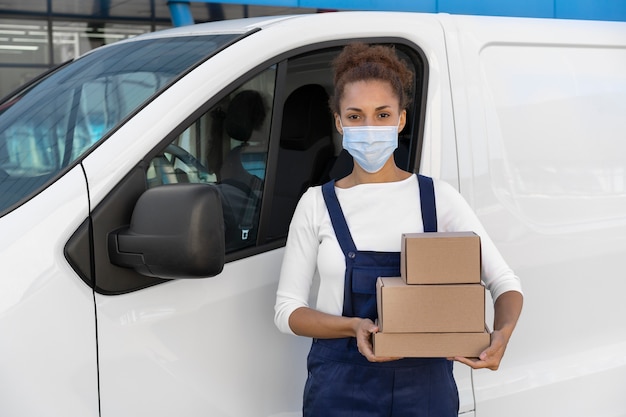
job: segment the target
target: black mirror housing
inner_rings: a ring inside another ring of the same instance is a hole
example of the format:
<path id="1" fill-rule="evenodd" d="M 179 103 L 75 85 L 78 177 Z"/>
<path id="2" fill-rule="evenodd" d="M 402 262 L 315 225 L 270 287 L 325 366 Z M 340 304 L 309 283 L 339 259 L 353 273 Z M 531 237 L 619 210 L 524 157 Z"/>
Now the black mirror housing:
<path id="1" fill-rule="evenodd" d="M 132 268 L 142 275 L 168 279 L 211 277 L 221 273 L 224 265 L 225 245 L 222 205 L 217 189 L 210 184 L 178 184 L 165 185 L 149 189 L 142 194 L 135 205 L 131 220 L 130 226 L 108 233 L 108 249 L 110 261 L 117 266 Z"/>

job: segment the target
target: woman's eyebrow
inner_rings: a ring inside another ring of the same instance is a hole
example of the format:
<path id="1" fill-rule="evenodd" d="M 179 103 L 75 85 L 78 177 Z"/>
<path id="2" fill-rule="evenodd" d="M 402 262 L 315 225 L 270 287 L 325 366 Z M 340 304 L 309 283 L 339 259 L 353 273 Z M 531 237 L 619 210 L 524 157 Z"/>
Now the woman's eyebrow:
<path id="1" fill-rule="evenodd" d="M 383 110 L 389 108 L 391 108 L 391 105 L 381 105 L 383 106 L 376 107 L 375 110 L 378 111 Z M 348 107 L 344 110 L 355 111 L 362 111 L 362 109 L 361 108 L 353 107 Z"/>

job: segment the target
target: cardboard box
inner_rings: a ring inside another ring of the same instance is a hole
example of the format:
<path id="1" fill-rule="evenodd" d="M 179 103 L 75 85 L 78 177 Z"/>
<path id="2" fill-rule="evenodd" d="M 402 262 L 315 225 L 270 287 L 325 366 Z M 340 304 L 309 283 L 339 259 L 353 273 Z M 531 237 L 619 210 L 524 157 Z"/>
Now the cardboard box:
<path id="1" fill-rule="evenodd" d="M 402 235 L 401 252 L 401 275 L 407 284 L 447 284 L 480 283 L 480 237 L 472 232 L 439 232 L 437 233 L 410 233 Z"/>
<path id="2" fill-rule="evenodd" d="M 483 332 L 476 333 L 376 333 L 373 338 L 374 355 L 384 357 L 441 357 L 445 358 L 459 356 L 474 358 L 479 356 L 482 351 L 490 345 L 490 333 L 486 328 Z"/>
<path id="3" fill-rule="evenodd" d="M 377 281 L 377 302 L 379 327 L 381 332 L 390 333 L 435 332 L 441 333 L 450 332 L 480 332 L 484 331 L 485 315 L 485 287 L 481 284 L 411 285 L 407 285 L 401 277 L 380 277 Z"/>

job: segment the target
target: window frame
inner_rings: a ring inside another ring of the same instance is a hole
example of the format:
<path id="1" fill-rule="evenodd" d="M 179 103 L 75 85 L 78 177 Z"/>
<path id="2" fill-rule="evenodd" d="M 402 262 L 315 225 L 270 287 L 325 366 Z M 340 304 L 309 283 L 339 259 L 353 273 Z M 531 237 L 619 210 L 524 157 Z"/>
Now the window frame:
<path id="1" fill-rule="evenodd" d="M 350 42 L 359 41 L 370 43 L 392 44 L 402 49 L 412 62 L 416 70 L 416 76 L 421 76 L 416 83 L 414 100 L 410 107 L 410 118 L 411 146 L 409 152 L 407 169 L 417 172 L 423 138 L 427 96 L 428 74 L 428 63 L 422 49 L 407 39 L 395 37 L 377 37 L 375 38 L 348 38 L 312 44 L 283 53 L 261 63 L 223 88 L 195 110 L 182 122 L 161 139 L 128 174 L 91 213 L 89 226 L 80 228 L 72 239 L 76 242 L 81 239 L 85 240 L 84 233 L 90 233 L 91 246 L 97 246 L 102 237 L 112 231 L 123 218 L 129 217 L 140 194 L 147 189 L 147 171 L 153 158 L 161 152 L 204 114 L 248 81 L 272 66 L 276 66 L 276 77 L 273 100 L 271 107 L 270 128 L 265 183 L 262 197 L 257 240 L 254 245 L 226 254 L 224 259 L 227 263 L 257 255 L 283 247 L 286 242 L 286 236 L 267 241 L 267 236 L 274 197 L 274 191 L 284 105 L 288 95 L 287 74 L 289 60 L 302 55 L 344 46 Z M 170 281 L 140 275 L 133 270 L 114 266 L 108 260 L 106 248 L 94 248 L 92 262 L 96 263 L 90 268 L 99 276 L 117 273 L 111 288 L 102 289 L 87 276 L 77 271 L 83 280 L 97 292 L 106 295 L 125 294 Z M 71 239 L 66 249 L 72 244 Z"/>
<path id="2" fill-rule="evenodd" d="M 151 159 L 155 156 L 206 112 L 242 85 L 269 67 L 276 66 L 276 76 L 274 100 L 271 104 L 271 121 L 267 163 L 256 244 L 227 254 L 225 258 L 226 263 L 245 258 L 283 247 L 286 242 L 286 236 L 270 241 L 265 241 L 269 227 L 270 212 L 272 208 L 281 130 L 284 105 L 288 95 L 287 86 L 287 69 L 289 60 L 299 56 L 334 48 L 340 48 L 352 42 L 362 42 L 376 44 L 389 44 L 400 48 L 411 60 L 416 71 L 421 71 L 414 86 L 414 96 L 409 108 L 411 113 L 409 130 L 412 134 L 411 145 L 409 152 L 407 169 L 413 172 L 417 172 L 421 155 L 425 121 L 429 67 L 425 54 L 420 47 L 408 39 L 390 36 L 390 37 L 347 38 L 311 44 L 285 52 L 261 63 L 223 88 L 220 92 L 212 97 L 195 111 L 182 123 L 174 129 L 147 155 L 143 162 L 147 167 Z"/>

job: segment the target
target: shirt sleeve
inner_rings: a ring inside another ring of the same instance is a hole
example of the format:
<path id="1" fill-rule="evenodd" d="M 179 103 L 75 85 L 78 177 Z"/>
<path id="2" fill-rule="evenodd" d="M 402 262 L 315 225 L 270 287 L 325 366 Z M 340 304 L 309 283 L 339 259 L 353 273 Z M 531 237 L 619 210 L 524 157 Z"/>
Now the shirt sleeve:
<path id="1" fill-rule="evenodd" d="M 435 180 L 436 206 L 438 218 L 438 230 L 443 231 L 474 231 L 481 239 L 481 279 L 491 294 L 494 302 L 504 293 L 510 291 L 516 291 L 522 293 L 522 289 L 520 280 L 506 262 L 489 236 L 478 218 L 467 202 L 451 185 L 439 180 Z"/>
<path id="2" fill-rule="evenodd" d="M 294 334 L 289 325 L 289 317 L 297 308 L 309 306 L 308 302 L 312 284 L 316 269 L 317 256 L 319 248 L 318 228 L 316 218 L 318 192 L 310 187 L 302 196 L 296 208 L 289 229 L 280 275 L 276 298 L 274 322 L 282 333 Z"/>

